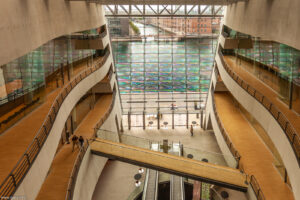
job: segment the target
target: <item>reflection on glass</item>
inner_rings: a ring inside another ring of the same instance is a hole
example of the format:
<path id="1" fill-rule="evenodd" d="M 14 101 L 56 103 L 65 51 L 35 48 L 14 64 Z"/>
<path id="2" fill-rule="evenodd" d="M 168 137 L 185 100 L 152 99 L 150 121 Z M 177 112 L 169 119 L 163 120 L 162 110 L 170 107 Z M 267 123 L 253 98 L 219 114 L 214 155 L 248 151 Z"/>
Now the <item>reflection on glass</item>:
<path id="1" fill-rule="evenodd" d="M 217 40 L 220 18 L 197 18 L 169 17 L 119 18 L 116 17 L 112 18 L 108 18 L 108 22 L 111 34 L 115 62 L 123 107 L 126 103 L 126 109 L 142 112 L 141 111 L 155 108 L 154 111 L 169 112 L 170 106 L 166 104 L 156 104 L 161 99 L 174 101 L 179 105 L 184 105 L 177 109 L 183 111 L 199 112 L 192 107 L 187 106 L 186 100 L 191 100 L 199 103 L 203 102 L 205 103 L 210 80 Z M 141 94 L 146 103 L 142 106 L 137 107 L 133 100 L 137 99 L 135 94 Z M 132 102 L 128 103 L 125 99 L 125 95 L 129 95 Z M 155 98 L 149 98 L 145 95 L 157 93 Z M 167 98 L 163 95 L 167 94 Z M 198 94 L 193 96 L 194 93 Z"/>

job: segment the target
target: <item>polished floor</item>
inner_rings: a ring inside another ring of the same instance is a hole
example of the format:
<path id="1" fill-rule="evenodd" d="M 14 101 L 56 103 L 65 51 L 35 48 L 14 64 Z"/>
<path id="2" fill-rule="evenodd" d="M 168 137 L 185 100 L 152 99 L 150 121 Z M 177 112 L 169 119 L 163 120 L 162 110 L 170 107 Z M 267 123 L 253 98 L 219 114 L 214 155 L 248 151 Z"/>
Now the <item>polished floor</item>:
<path id="1" fill-rule="evenodd" d="M 258 182 L 266 198 L 266 199 L 279 200 L 285 200 L 294 199 L 293 194 L 291 190 L 284 181 L 274 165 L 275 160 L 272 154 L 251 125 L 239 110 L 239 109 L 234 106 L 233 99 L 227 91 L 222 93 L 215 93 L 215 100 L 217 111 L 219 115 L 221 121 L 226 131 L 232 142 L 241 156 L 241 163 L 244 169 L 247 174 L 254 175 Z"/>
<path id="2" fill-rule="evenodd" d="M 64 144 L 59 150 L 54 159 L 50 169 L 47 177 L 42 186 L 38 195 L 36 199 L 45 200 L 64 200 L 65 198 L 68 185 L 73 167 L 79 151 L 77 147 L 73 153 L 72 151 L 72 142 L 69 144 Z M 94 128 L 96 125 L 105 114 L 107 112 L 112 101 L 112 95 L 108 94 L 102 96 L 97 102 L 94 107 L 87 115 L 79 125 L 74 134 L 78 136 L 82 135 L 85 140 L 93 137 L 94 133 Z"/>

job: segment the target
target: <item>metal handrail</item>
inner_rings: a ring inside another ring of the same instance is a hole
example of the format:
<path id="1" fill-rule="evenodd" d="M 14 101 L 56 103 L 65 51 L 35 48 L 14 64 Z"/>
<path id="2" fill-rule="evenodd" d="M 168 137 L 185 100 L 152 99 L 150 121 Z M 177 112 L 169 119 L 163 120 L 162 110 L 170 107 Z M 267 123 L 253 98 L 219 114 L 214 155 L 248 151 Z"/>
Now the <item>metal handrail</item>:
<path id="1" fill-rule="evenodd" d="M 29 93 L 29 92 L 39 88 L 44 85 L 44 82 L 40 82 L 35 84 L 30 88 L 26 88 L 24 91 L 21 87 L 21 91 L 17 91 L 15 90 L 14 92 L 10 93 L 4 98 L 0 98 L 0 105 L 4 105 L 2 104 L 6 103 L 10 101 L 14 101 L 17 98 L 26 94 Z"/>
<path id="2" fill-rule="evenodd" d="M 281 127 L 288 139 L 291 145 L 297 159 L 299 167 L 300 167 L 300 138 L 297 132 L 293 126 L 282 112 L 266 97 L 261 93 L 251 86 L 237 75 L 234 71 L 230 69 L 225 61 L 222 53 L 220 49 L 219 49 L 218 53 L 223 66 L 226 71 L 231 77 L 234 80 L 248 93 L 265 107 L 270 113 Z"/>
<path id="3" fill-rule="evenodd" d="M 238 164 L 237 167 L 238 168 L 244 173 L 245 173 L 243 165 L 240 162 L 241 157 L 240 155 L 234 146 L 230 138 L 226 132 L 220 119 L 218 115 L 214 99 L 214 95 L 212 90 L 212 99 L 213 109 L 219 128 L 221 131 L 223 137 L 229 149 L 234 156 Z M 259 185 L 254 176 L 255 175 L 251 175 L 250 178 L 250 183 L 255 193 L 258 200 L 265 200 L 264 194 L 263 193 Z M 248 176 L 249 175 L 245 176 L 248 177 Z"/>
<path id="4" fill-rule="evenodd" d="M 81 162 L 89 146 L 89 143 L 87 139 L 86 146 L 78 155 L 77 158 L 73 167 L 69 181 L 67 190 L 65 200 L 72 200 L 73 198 L 75 186 L 76 181 L 80 166 L 81 166 Z M 96 125 L 95 127 L 100 126 L 98 127 L 100 127 L 108 117 L 110 114 L 114 106 L 115 102 L 116 90 L 114 90 L 113 93 L 111 104 L 110 103 L 109 109 L 105 114 L 99 121 Z M 95 138 L 96 136 L 96 131 L 95 132 L 92 138 Z M 97 129 L 95 128 L 93 129 L 95 130 Z"/>
<path id="5" fill-rule="evenodd" d="M 31 107 L 38 102 L 39 102 L 40 98 L 39 97 L 37 98 L 30 103 L 26 105 L 17 111 L 13 114 L 9 116 L 5 119 L 1 121 L 0 122 L 0 129 L 2 125 L 2 124 L 6 124 L 8 123 L 16 117 L 21 115 L 20 114 L 24 112 L 29 108 Z"/>
<path id="6" fill-rule="evenodd" d="M 90 34 L 84 35 L 86 34 L 71 35 L 70 38 L 73 39 L 83 40 L 94 39 L 103 38 L 107 35 L 107 31 L 106 30 L 101 33 L 99 34 Z"/>
<path id="7" fill-rule="evenodd" d="M 216 119 L 218 125 L 222 135 L 230 151 L 234 157 L 237 163 L 237 166 L 235 167 L 239 168 L 240 161 L 241 157 L 237 150 L 233 144 L 224 127 L 219 117 L 216 107 L 214 97 L 214 91 L 211 91 L 212 96 L 212 101 L 213 109 Z"/>
<path id="8" fill-rule="evenodd" d="M 257 200 L 265 200 L 265 197 L 256 179 L 253 175 L 251 175 L 250 180 L 250 184 L 252 187 L 254 191 L 257 198 Z"/>
<path id="9" fill-rule="evenodd" d="M 74 87 L 80 82 L 92 73 L 101 68 L 106 61 L 110 54 L 108 50 L 104 56 L 102 60 L 96 63 L 91 67 L 87 69 L 78 75 L 69 82 L 55 99 L 41 127 L 35 136 L 23 155 L 9 174 L 4 180 L 0 186 L 0 197 L 11 197 L 15 192 L 22 181 L 31 167 L 47 138 L 51 130 L 56 117 L 59 110 L 64 100 Z"/>
<path id="10" fill-rule="evenodd" d="M 82 160 L 89 146 L 89 142 L 87 139 L 83 146 L 80 150 L 79 154 L 78 154 L 74 165 L 71 174 L 70 179 L 68 185 L 68 187 L 65 199 L 72 199 L 73 197 L 73 192 L 75 188 L 75 186 L 74 182 L 76 182 L 77 177 L 79 169 L 81 165 Z"/>

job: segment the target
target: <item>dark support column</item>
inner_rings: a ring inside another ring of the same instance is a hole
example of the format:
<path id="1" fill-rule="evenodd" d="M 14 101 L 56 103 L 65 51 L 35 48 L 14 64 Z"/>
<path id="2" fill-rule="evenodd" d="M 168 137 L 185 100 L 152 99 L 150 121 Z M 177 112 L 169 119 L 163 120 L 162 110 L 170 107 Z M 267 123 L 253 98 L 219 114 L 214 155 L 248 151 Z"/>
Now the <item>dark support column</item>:
<path id="1" fill-rule="evenodd" d="M 145 111 L 143 111 L 143 130 L 145 130 L 145 125 L 146 127 L 145 122 Z"/>
<path id="2" fill-rule="evenodd" d="M 200 124 L 201 128 L 203 128 L 203 109 L 201 109 L 201 113 Z"/>
<path id="3" fill-rule="evenodd" d="M 160 112 L 157 112 L 157 128 L 160 129 Z"/>
<path id="4" fill-rule="evenodd" d="M 174 115 L 174 109 L 172 112 L 172 128 L 173 130 L 175 126 Z"/>
<path id="5" fill-rule="evenodd" d="M 61 64 L 61 69 L 60 67 L 61 72 L 62 84 L 63 86 L 64 84 L 64 73 L 63 64 Z"/>
<path id="6" fill-rule="evenodd" d="M 69 61 L 67 61 L 67 69 L 68 81 L 70 81 L 70 68 Z"/>
<path id="7" fill-rule="evenodd" d="M 290 90 L 289 99 L 290 97 L 289 102 L 289 109 L 292 109 L 293 93 L 293 81 L 291 81 L 290 86 Z"/>
<path id="8" fill-rule="evenodd" d="M 70 117 L 71 123 L 71 130 L 72 136 L 74 134 L 74 130 L 73 121 L 72 113 Z"/>
<path id="9" fill-rule="evenodd" d="M 128 130 L 131 130 L 131 115 L 129 111 L 128 114 Z"/>
<path id="10" fill-rule="evenodd" d="M 125 132 L 124 131 L 123 122 L 121 118 L 121 133 Z"/>
<path id="11" fill-rule="evenodd" d="M 188 125 L 189 119 L 189 112 L 187 110 L 186 115 L 186 127 L 188 130 L 189 127 L 189 123 Z"/>

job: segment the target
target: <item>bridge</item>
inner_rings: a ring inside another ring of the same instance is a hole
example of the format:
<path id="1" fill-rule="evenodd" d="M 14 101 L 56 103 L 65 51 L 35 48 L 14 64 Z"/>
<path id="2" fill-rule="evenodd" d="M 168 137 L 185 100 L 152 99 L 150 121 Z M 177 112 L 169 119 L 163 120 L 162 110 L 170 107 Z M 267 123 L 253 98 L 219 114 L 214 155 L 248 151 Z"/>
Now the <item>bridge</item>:
<path id="1" fill-rule="evenodd" d="M 239 170 L 224 166 L 221 166 L 178 156 L 155 151 L 138 147 L 110 141 L 101 139 L 95 139 L 91 144 L 91 152 L 96 155 L 107 157 L 111 159 L 115 159 L 132 164 L 152 169 L 161 171 L 172 174 L 189 178 L 196 180 L 201 181 L 220 186 L 244 192 L 247 192 L 248 184 L 246 180 L 247 176 L 239 171 Z"/>

